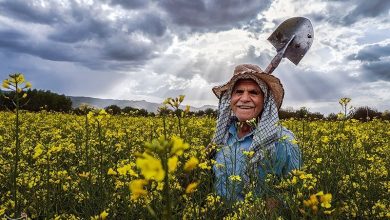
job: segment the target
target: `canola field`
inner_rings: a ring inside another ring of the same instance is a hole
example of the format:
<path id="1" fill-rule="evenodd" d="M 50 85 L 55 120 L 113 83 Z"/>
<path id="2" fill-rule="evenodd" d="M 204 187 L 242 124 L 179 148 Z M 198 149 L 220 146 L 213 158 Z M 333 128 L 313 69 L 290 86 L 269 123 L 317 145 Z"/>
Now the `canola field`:
<path id="1" fill-rule="evenodd" d="M 302 150 L 304 167 L 283 178 L 279 178 L 269 174 L 263 184 L 266 193 L 258 194 L 252 185 L 245 187 L 245 198 L 241 200 L 229 200 L 214 194 L 212 167 L 216 161 L 208 159 L 205 149 L 212 137 L 215 124 L 215 118 L 180 115 L 152 117 L 133 117 L 126 115 L 112 116 L 101 110 L 82 116 L 44 111 L 37 113 L 19 112 L 18 116 L 13 112 L 0 112 L 0 219 L 18 218 L 27 219 L 354 219 L 390 219 L 390 181 L 388 173 L 390 166 L 390 121 L 375 120 L 364 123 L 354 120 L 324 121 L 286 120 L 281 123 L 295 133 L 296 141 Z M 231 176 L 230 181 L 234 183 L 243 182 L 239 176 Z"/>

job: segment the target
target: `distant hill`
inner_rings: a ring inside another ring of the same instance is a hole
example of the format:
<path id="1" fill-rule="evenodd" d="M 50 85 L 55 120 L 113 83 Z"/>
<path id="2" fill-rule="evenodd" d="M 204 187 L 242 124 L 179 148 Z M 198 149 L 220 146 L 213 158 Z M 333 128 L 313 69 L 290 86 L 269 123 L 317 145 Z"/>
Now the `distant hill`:
<path id="1" fill-rule="evenodd" d="M 71 96 L 67 96 L 71 99 L 72 103 L 72 107 L 75 108 L 79 107 L 82 103 L 87 104 L 93 106 L 97 108 L 104 108 L 111 105 L 116 105 L 120 107 L 121 108 L 123 108 L 127 106 L 140 109 L 145 109 L 149 112 L 157 112 L 158 107 L 159 107 L 163 104 L 148 102 L 144 100 L 137 101 L 131 100 L 124 100 L 108 99 L 104 99 L 87 97 Z M 199 108 L 190 106 L 190 110 L 194 112 L 201 110 L 204 110 L 208 108 L 216 109 L 218 107 L 210 105 L 209 105 L 205 105 Z M 182 109 L 185 106 L 181 106 Z"/>

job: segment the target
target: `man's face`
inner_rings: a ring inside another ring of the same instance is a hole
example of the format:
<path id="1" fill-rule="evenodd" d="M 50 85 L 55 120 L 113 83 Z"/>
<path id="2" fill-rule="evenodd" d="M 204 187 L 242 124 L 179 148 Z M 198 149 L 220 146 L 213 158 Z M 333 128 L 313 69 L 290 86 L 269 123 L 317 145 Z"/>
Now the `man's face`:
<path id="1" fill-rule="evenodd" d="M 235 114 L 239 121 L 244 121 L 252 119 L 258 116 L 263 110 L 264 96 L 260 88 L 257 83 L 252 80 L 240 80 L 236 82 L 233 90 L 230 104 L 232 110 Z"/>

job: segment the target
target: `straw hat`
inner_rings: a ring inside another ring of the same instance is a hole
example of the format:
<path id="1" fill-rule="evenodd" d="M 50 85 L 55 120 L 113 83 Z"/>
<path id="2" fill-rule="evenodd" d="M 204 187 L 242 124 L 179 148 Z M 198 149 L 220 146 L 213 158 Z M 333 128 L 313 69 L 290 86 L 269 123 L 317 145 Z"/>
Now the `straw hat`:
<path id="1" fill-rule="evenodd" d="M 269 89 L 274 97 L 278 109 L 280 109 L 283 101 L 284 95 L 284 90 L 283 86 L 278 78 L 270 74 L 265 73 L 259 66 L 252 64 L 241 64 L 235 67 L 233 76 L 228 82 L 220 86 L 215 86 L 212 90 L 219 100 L 223 93 L 229 90 L 233 87 L 235 83 L 238 79 L 254 77 L 266 83 Z"/>

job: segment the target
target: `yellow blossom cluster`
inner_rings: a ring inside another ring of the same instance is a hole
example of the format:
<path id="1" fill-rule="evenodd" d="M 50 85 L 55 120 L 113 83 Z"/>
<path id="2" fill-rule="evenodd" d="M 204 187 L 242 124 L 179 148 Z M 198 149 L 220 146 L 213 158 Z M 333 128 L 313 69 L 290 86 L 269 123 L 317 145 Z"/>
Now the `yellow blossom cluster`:
<path id="1" fill-rule="evenodd" d="M 390 203 L 389 194 L 390 182 L 388 177 L 390 164 L 390 121 L 376 120 L 363 123 L 356 120 L 324 121 L 284 120 L 282 124 L 292 130 L 303 155 L 303 168 L 283 177 L 268 175 L 263 185 L 248 183 L 243 176 L 229 176 L 228 181 L 243 185 L 242 200 L 230 201 L 215 193 L 213 167 L 223 168 L 225 164 L 216 164 L 205 149 L 212 137 L 215 127 L 215 117 L 185 117 L 180 119 L 182 124 L 179 130 L 177 116 L 135 117 L 127 115 L 112 116 L 103 110 L 88 110 L 85 115 L 77 115 L 42 111 L 35 113 L 20 111 L 19 140 L 19 151 L 16 155 L 15 126 L 15 112 L 0 112 L 0 181 L 2 185 L 0 197 L 0 217 L 7 216 L 17 219 L 24 212 L 32 219 L 141 219 L 166 218 L 201 219 L 206 217 L 210 219 L 327 219 L 384 219 L 389 218 Z M 255 152 L 243 152 L 250 159 Z M 2 84 L 11 88 L 12 80 Z M 20 76 L 16 81 L 25 82 Z M 19 162 L 15 173 L 15 161 Z"/>

